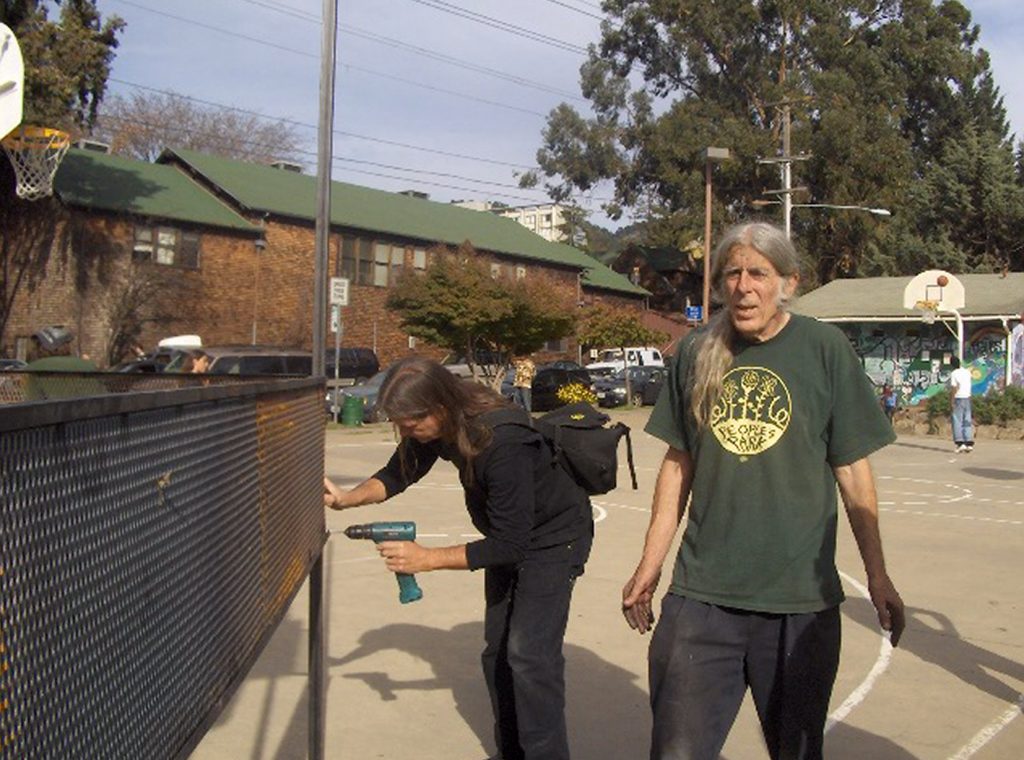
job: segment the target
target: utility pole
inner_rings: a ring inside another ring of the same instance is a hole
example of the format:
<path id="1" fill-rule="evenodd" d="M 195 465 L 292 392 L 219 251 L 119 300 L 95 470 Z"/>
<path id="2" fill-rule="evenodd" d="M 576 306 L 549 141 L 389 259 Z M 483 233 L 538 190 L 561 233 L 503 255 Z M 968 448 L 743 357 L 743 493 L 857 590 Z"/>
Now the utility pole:
<path id="1" fill-rule="evenodd" d="M 800 186 L 792 187 L 792 163 L 798 161 L 807 161 L 811 156 L 803 154 L 794 157 L 791 153 L 791 115 L 790 106 L 792 101 L 787 100 L 774 105 L 780 106 L 782 111 L 782 153 L 779 157 L 759 159 L 758 164 L 779 164 L 782 188 L 764 191 L 764 194 L 780 196 L 783 207 L 784 231 L 787 238 L 791 238 L 792 193 L 803 192 L 808 188 Z"/>

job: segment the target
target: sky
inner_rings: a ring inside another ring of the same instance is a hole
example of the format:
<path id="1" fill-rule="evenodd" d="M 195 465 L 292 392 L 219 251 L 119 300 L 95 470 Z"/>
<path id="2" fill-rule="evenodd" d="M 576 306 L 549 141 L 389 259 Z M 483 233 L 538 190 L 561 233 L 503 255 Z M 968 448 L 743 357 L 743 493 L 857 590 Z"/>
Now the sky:
<path id="1" fill-rule="evenodd" d="M 600 40 L 600 0 L 338 0 L 338 62 L 335 86 L 333 179 L 391 191 L 418 190 L 438 201 L 461 199 L 492 200 L 516 206 L 548 201 L 542 190 L 519 189 L 516 176 L 534 166 L 547 112 L 563 101 L 586 113 L 586 103 L 579 94 L 578 74 L 586 46 Z M 102 16 L 118 15 L 127 22 L 113 65 L 110 92 L 124 94 L 151 91 L 171 92 L 208 103 L 290 121 L 305 142 L 301 158 L 309 175 L 316 171 L 323 0 L 97 0 Z M 980 46 L 989 51 L 997 85 L 1003 93 L 1012 131 L 1024 138 L 1024 6 L 1020 0 L 968 0 L 965 4 L 981 28 Z M 600 203 L 610 198 L 610 188 L 599 188 L 581 204 L 593 212 L 593 222 L 615 228 L 600 211 Z"/>

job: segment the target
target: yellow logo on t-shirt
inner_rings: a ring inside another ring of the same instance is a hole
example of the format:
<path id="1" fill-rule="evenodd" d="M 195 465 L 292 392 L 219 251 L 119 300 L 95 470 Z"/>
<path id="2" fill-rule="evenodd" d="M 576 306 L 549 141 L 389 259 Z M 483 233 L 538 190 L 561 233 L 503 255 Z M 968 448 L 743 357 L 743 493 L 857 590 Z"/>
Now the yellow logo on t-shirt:
<path id="1" fill-rule="evenodd" d="M 785 432 L 791 418 L 791 397 L 785 384 L 773 371 L 760 367 L 738 367 L 731 370 L 724 378 L 722 392 L 711 413 L 710 427 L 718 440 L 725 449 L 740 456 L 762 453 L 775 444 Z"/>

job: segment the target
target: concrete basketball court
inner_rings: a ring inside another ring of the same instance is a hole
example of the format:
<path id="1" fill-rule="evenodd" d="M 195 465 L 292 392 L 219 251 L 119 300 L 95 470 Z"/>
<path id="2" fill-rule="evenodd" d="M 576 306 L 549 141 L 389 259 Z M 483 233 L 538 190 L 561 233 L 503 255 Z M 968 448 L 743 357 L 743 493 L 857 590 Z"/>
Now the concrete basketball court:
<path id="1" fill-rule="evenodd" d="M 864 587 L 863 571 L 847 522 L 841 521 L 838 562 L 848 599 L 843 606 L 843 656 L 833 696 L 825 756 L 853 760 L 947 759 L 1010 760 L 1024 757 L 1024 646 L 1021 578 L 1024 573 L 1024 442 L 981 440 L 973 454 L 956 455 L 945 439 L 905 436 L 873 458 L 880 493 L 882 529 L 890 572 L 908 608 L 908 625 L 901 646 L 894 651 L 880 633 Z M 482 638 L 482 574 L 438 571 L 418 577 L 424 600 L 400 606 L 397 585 L 371 545 L 334 534 L 326 547 L 326 758 L 415 758 L 419 760 L 483 760 L 492 754 L 489 702 L 478 667 Z M 612 413 L 632 427 L 640 488 L 632 492 L 622 469 L 619 489 L 593 500 L 598 521 L 593 555 L 575 593 L 566 642 L 569 732 L 575 760 L 626 760 L 647 758 L 649 722 L 646 683 L 646 638 L 630 630 L 619 613 L 621 588 L 638 561 L 663 444 L 641 432 L 650 409 Z M 307 743 L 306 655 L 308 595 L 304 588 L 242 687 L 191 757 L 201 760 L 306 758 Z M 444 545 L 473 539 L 454 468 L 441 462 L 423 482 L 391 502 L 328 515 L 329 530 L 376 520 L 415 520 L 423 544 Z M 389 426 L 328 431 L 325 470 L 340 484 L 357 483 L 387 459 L 395 443 Z M 731 760 L 767 758 L 752 705 L 747 699 L 722 755 Z"/>

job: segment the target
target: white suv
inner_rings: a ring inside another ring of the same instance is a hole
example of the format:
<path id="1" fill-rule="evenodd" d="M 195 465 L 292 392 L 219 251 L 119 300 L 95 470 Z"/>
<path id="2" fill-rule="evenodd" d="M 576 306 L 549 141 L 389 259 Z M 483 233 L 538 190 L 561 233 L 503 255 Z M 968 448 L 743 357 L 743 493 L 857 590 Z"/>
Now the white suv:
<path id="1" fill-rule="evenodd" d="M 664 361 L 659 349 L 652 347 L 626 347 L 624 359 L 622 349 L 606 349 L 600 352 L 598 361 L 590 364 L 585 367 L 592 375 L 609 375 L 622 369 L 626 366 L 664 366 Z"/>

